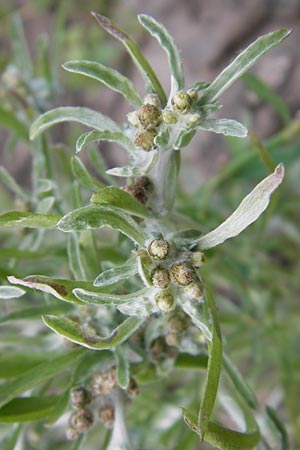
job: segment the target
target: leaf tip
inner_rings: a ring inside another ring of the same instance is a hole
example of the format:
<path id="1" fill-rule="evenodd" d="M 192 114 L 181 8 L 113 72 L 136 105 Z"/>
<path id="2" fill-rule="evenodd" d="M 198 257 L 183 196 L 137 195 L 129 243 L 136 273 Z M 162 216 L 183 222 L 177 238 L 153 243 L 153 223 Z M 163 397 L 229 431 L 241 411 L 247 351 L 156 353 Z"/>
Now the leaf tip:
<path id="1" fill-rule="evenodd" d="M 284 178 L 285 170 L 283 163 L 281 163 L 277 165 L 274 172 L 277 180 L 278 180 L 278 184 L 280 184 Z"/>
<path id="2" fill-rule="evenodd" d="M 97 12 L 93 10 L 94 11 L 91 11 L 92 16 L 96 19 L 99 25 L 106 31 L 113 36 L 122 41 L 126 41 L 128 40 L 128 36 L 115 26 L 111 20 L 105 16 L 100 14 Z"/>

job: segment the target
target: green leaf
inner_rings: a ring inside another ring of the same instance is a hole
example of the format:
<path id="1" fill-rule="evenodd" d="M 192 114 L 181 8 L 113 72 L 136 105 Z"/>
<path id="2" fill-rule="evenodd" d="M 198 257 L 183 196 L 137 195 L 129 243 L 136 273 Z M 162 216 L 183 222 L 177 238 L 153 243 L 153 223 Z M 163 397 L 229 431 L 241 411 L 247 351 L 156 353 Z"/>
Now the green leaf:
<path id="1" fill-rule="evenodd" d="M 284 124 L 288 125 L 291 119 L 291 115 L 289 109 L 281 98 L 265 83 L 261 79 L 256 76 L 252 74 L 247 73 L 243 75 L 242 80 L 245 84 L 247 88 L 255 93 L 257 97 L 261 100 L 266 101 L 271 105 L 278 114 L 278 115 L 282 120 Z"/>
<path id="2" fill-rule="evenodd" d="M 33 352 L 28 352 L 24 351 L 20 352 L 2 352 L 0 356 L 0 367 L 1 365 L 0 378 L 3 379 L 18 377 L 21 374 L 35 366 L 43 362 L 49 361 L 47 360 L 56 356 L 54 352 L 41 353 Z"/>
<path id="3" fill-rule="evenodd" d="M 6 300 L 9 299 L 18 298 L 24 295 L 25 293 L 26 292 L 22 289 L 17 287 L 9 286 L 0 286 L 0 299 Z"/>
<path id="4" fill-rule="evenodd" d="M 85 331 L 82 328 L 79 324 L 69 319 L 52 316 L 44 316 L 43 319 L 45 324 L 56 333 L 76 343 L 88 348 L 99 350 L 111 349 L 119 345 L 128 339 L 141 325 L 144 322 L 145 318 L 134 317 L 130 317 L 123 322 L 116 328 L 113 331 L 108 337 L 103 337 L 93 334 L 89 334 Z"/>
<path id="5" fill-rule="evenodd" d="M 96 19 L 101 27 L 117 39 L 122 42 L 125 47 L 139 70 L 147 84 L 149 82 L 152 88 L 153 92 L 157 93 L 159 97 L 162 107 L 166 106 L 167 101 L 167 97 L 161 84 L 151 66 L 137 45 L 132 38 L 106 17 L 97 13 L 98 12 L 93 11 L 92 14 Z"/>
<path id="6" fill-rule="evenodd" d="M 18 13 L 12 14 L 11 29 L 11 36 L 13 51 L 13 57 L 14 63 L 17 67 L 19 72 L 19 76 L 24 78 L 27 82 L 31 80 L 33 75 L 33 71 L 32 62 L 30 55 L 29 48 L 28 48 L 21 17 Z"/>
<path id="7" fill-rule="evenodd" d="M 107 174 L 115 176 L 124 177 L 128 178 L 131 177 L 135 177 L 144 175 L 146 172 L 146 170 L 142 168 L 130 165 L 125 165 L 127 166 L 112 168 L 106 171 Z"/>
<path id="8" fill-rule="evenodd" d="M 184 85 L 184 77 L 183 66 L 179 51 L 173 39 L 167 30 L 164 26 L 149 15 L 140 14 L 138 17 L 139 21 L 149 33 L 157 39 L 162 47 L 167 53 L 170 69 L 172 75 L 176 81 L 177 85 L 177 90 L 183 89 Z"/>
<path id="9" fill-rule="evenodd" d="M 191 129 L 187 130 L 183 129 L 185 130 L 180 130 L 180 131 L 177 136 L 174 145 L 174 149 L 177 150 L 187 146 L 190 143 L 196 132 L 195 129 Z"/>
<path id="10" fill-rule="evenodd" d="M 51 110 L 40 116 L 32 123 L 30 130 L 30 139 L 32 140 L 52 126 L 67 121 L 74 121 L 94 129 L 101 131 L 107 130 L 110 131 L 120 131 L 120 129 L 115 122 L 114 122 L 108 117 L 98 112 L 88 108 L 82 107 L 60 107 Z"/>
<path id="11" fill-rule="evenodd" d="M 1 324 L 13 321 L 32 319 L 38 318 L 44 314 L 51 314 L 56 315 L 65 314 L 72 311 L 69 304 L 68 306 L 65 302 L 63 305 L 60 301 L 58 304 L 50 305 L 46 305 L 23 308 L 18 309 L 15 311 L 7 313 L 8 314 L 1 315 L 0 320 L 0 324 Z"/>
<path id="12" fill-rule="evenodd" d="M 139 290 L 129 294 L 119 294 L 121 295 L 110 293 L 100 293 L 92 292 L 79 288 L 73 290 L 74 295 L 82 302 L 90 304 L 120 305 L 138 300 L 143 303 L 145 303 L 149 297 L 149 293 L 152 291 L 148 288 L 143 288 Z"/>
<path id="13" fill-rule="evenodd" d="M 131 217 L 119 210 L 108 207 L 91 205 L 92 206 L 83 207 L 73 211 L 65 216 L 59 221 L 58 226 L 60 230 L 65 232 L 76 231 L 83 231 L 89 229 L 97 229 L 103 227 L 107 227 L 119 230 L 121 232 L 140 245 L 144 246 L 145 237 L 141 229 Z"/>
<path id="14" fill-rule="evenodd" d="M 103 189 L 106 185 L 90 174 L 89 172 L 83 163 L 77 156 L 73 155 L 71 159 L 71 165 L 74 176 L 75 176 L 80 184 L 88 188 L 89 189 L 96 191 Z"/>
<path id="15" fill-rule="evenodd" d="M 209 422 L 207 431 L 205 437 L 205 441 L 206 441 L 213 446 L 222 450 L 253 450 L 259 442 L 260 438 L 260 434 L 256 424 L 251 427 L 248 432 L 243 433 L 226 428 L 213 422 Z M 188 426 L 195 432 L 199 434 L 197 423 L 197 416 L 184 408 L 182 408 L 184 419 Z"/>
<path id="16" fill-rule="evenodd" d="M 37 214 L 29 212 L 11 211 L 0 215 L 0 227 L 17 227 L 40 228 L 46 228 L 51 229 L 56 228 L 57 223 L 62 216 L 55 215 Z"/>
<path id="17" fill-rule="evenodd" d="M 100 288 L 94 288 L 91 282 L 87 281 L 82 281 L 51 278 L 44 276 L 36 275 L 32 275 L 23 279 L 19 279 L 13 276 L 9 276 L 8 279 L 10 283 L 24 286 L 30 288 L 39 290 L 48 294 L 52 295 L 57 298 L 64 301 L 73 303 L 82 304 L 72 293 L 73 289 L 77 288 L 88 289 L 92 291 L 96 291 Z"/>
<path id="18" fill-rule="evenodd" d="M 248 132 L 247 128 L 243 125 L 237 121 L 228 119 L 206 119 L 208 120 L 203 120 L 198 123 L 195 127 L 197 129 L 209 131 L 227 136 L 232 136 L 242 138 L 247 136 Z"/>
<path id="19" fill-rule="evenodd" d="M 80 250 L 79 238 L 77 234 L 75 233 L 71 233 L 68 237 L 68 244 L 67 249 L 70 268 L 75 278 L 81 280 L 85 280 L 86 278 L 85 270 L 83 265 L 82 262 Z"/>
<path id="20" fill-rule="evenodd" d="M 231 64 L 224 69 L 205 91 L 203 96 L 200 100 L 200 104 L 210 103 L 214 102 L 241 76 L 262 56 L 269 50 L 281 43 L 281 41 L 291 33 L 291 30 L 285 29 L 281 29 L 260 37 L 242 52 L 237 57 Z"/>
<path id="21" fill-rule="evenodd" d="M 257 401 L 255 396 L 252 390 L 248 385 L 240 372 L 234 365 L 228 356 L 224 354 L 223 359 L 223 366 L 235 387 L 246 403 L 252 408 L 257 408 Z"/>
<path id="22" fill-rule="evenodd" d="M 244 198 L 238 207 L 227 220 L 214 230 L 196 240 L 195 245 L 197 242 L 201 249 L 205 249 L 217 246 L 228 239 L 236 236 L 251 224 L 257 220 L 259 216 L 263 213 L 269 204 L 271 195 L 276 188 L 281 184 L 284 176 L 284 166 L 280 163 L 273 173 L 260 182 L 253 190 L 253 191 Z"/>
<path id="23" fill-rule="evenodd" d="M 90 61 L 82 60 L 73 60 L 67 62 L 63 64 L 63 68 L 68 71 L 84 75 L 97 80 L 104 84 L 108 87 L 117 92 L 123 95 L 128 102 L 137 108 L 142 104 L 142 100 L 131 81 L 117 71 L 111 68 L 105 66 L 99 63 Z"/>
<path id="24" fill-rule="evenodd" d="M 50 426 L 56 423 L 59 418 L 63 415 L 67 408 L 69 404 L 70 400 L 70 389 L 68 388 L 62 395 L 58 396 L 56 403 L 54 404 L 52 409 L 49 413 L 47 417 L 47 421 L 46 426 Z"/>
<path id="25" fill-rule="evenodd" d="M 210 313 L 212 337 L 211 342 L 208 342 L 208 347 L 209 355 L 207 369 L 206 379 L 203 396 L 200 407 L 198 418 L 199 433 L 202 440 L 205 438 L 210 419 L 212 415 L 217 395 L 218 390 L 222 364 L 222 339 L 217 310 L 213 297 L 209 289 L 206 288 L 207 305 Z"/>
<path id="26" fill-rule="evenodd" d="M 13 177 L 8 172 L 5 167 L 1 166 L 0 167 L 0 179 L 3 184 L 16 195 L 25 201 L 29 200 L 27 195 L 24 191 L 17 183 Z"/>
<path id="27" fill-rule="evenodd" d="M 65 352 L 56 357 L 50 358 L 46 361 L 28 370 L 15 379 L 6 383 L 0 387 L 0 407 L 6 404 L 19 395 L 37 386 L 38 384 L 51 378 L 70 367 L 77 360 L 84 355 L 82 349 L 77 349 L 70 352 Z"/>
<path id="28" fill-rule="evenodd" d="M 20 423 L 31 422 L 41 420 L 47 418 L 52 411 L 58 399 L 58 396 L 48 396 L 46 397 L 27 397 L 17 398 L 6 404 L 0 408 L 0 423 Z"/>
<path id="29" fill-rule="evenodd" d="M 111 285 L 123 280 L 129 279 L 138 273 L 138 269 L 136 257 L 133 257 L 120 266 L 114 267 L 103 272 L 98 275 L 94 281 L 94 286 L 98 287 L 102 287 Z"/>
<path id="30" fill-rule="evenodd" d="M 289 448 L 289 443 L 288 434 L 286 429 L 284 425 L 278 416 L 276 410 L 269 406 L 266 407 L 266 412 L 269 419 L 275 427 L 281 438 L 281 446 L 280 450 L 288 450 Z"/>
<path id="31" fill-rule="evenodd" d="M 135 147 L 132 143 L 130 139 L 121 131 L 111 131 L 107 130 L 101 131 L 93 130 L 95 131 L 88 132 L 81 135 L 78 139 L 76 143 L 76 152 L 79 152 L 91 142 L 99 141 L 104 140 L 102 141 L 116 142 L 120 144 L 124 149 L 130 152 L 134 151 Z"/>
<path id="32" fill-rule="evenodd" d="M 86 442 L 87 438 L 86 434 L 83 433 L 79 435 L 79 436 L 73 444 L 70 450 L 84 450 L 84 446 Z"/>
<path id="33" fill-rule="evenodd" d="M 194 355 L 187 353 L 180 353 L 177 357 L 175 361 L 175 367 L 181 369 L 185 369 L 189 370 L 194 369 L 207 369 L 208 359 L 208 355 L 206 354 L 202 354 Z"/>
<path id="34" fill-rule="evenodd" d="M 128 387 L 130 379 L 130 370 L 129 362 L 123 348 L 121 346 L 117 346 L 114 353 L 116 359 L 117 375 L 117 380 L 119 385 L 122 389 L 126 389 Z"/>
<path id="35" fill-rule="evenodd" d="M 106 187 L 99 192 L 93 194 L 90 201 L 95 204 L 105 204 L 113 206 L 118 208 L 126 212 L 135 216 L 144 218 L 148 218 L 152 217 L 150 212 L 143 204 L 139 202 L 127 192 L 122 189 L 115 187 L 110 186 Z"/>

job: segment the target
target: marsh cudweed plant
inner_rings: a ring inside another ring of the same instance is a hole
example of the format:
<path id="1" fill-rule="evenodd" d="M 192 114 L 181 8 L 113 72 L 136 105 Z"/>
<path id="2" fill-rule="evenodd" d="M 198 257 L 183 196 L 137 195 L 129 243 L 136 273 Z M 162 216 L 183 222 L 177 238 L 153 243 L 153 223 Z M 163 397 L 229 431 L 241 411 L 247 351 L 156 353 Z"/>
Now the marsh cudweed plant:
<path id="1" fill-rule="evenodd" d="M 290 32 L 283 29 L 262 36 L 241 53 L 210 83 L 200 81 L 190 86 L 185 86 L 182 60 L 173 39 L 162 25 L 150 16 L 139 15 L 140 24 L 160 43 L 168 58 L 171 78 L 170 93 L 166 93 L 150 64 L 132 38 L 107 18 L 93 11 L 93 16 L 104 29 L 123 44 L 145 80 L 145 93 L 141 96 L 128 78 L 96 61 L 76 60 L 66 62 L 63 69 L 95 79 L 124 96 L 132 108 L 124 125 L 119 125 L 101 113 L 84 107 L 60 107 L 49 111 L 37 118 L 31 126 L 30 137 L 47 154 L 47 143 L 44 132 L 52 126 L 65 121 L 79 122 L 89 128 L 76 142 L 76 155 L 72 156 L 71 168 L 76 182 L 69 182 L 68 190 L 61 192 L 46 170 L 43 195 L 26 210 L 9 212 L 1 216 L 1 226 L 25 227 L 28 232 L 17 235 L 41 250 L 49 232 L 52 244 L 48 248 L 53 278 L 35 273 L 22 279 L 13 274 L 7 278 L 11 284 L 0 288 L 3 299 L 19 297 L 33 288 L 44 324 L 61 338 L 50 342 L 50 352 L 42 332 L 39 358 L 34 361 L 34 353 L 24 353 L 26 370 L 12 371 L 15 377 L 0 388 L 1 418 L 13 416 L 8 422 L 24 422 L 47 418 L 49 425 L 54 424 L 65 412 L 68 417 L 65 432 L 67 439 L 76 441 L 74 448 L 97 448 L 84 446 L 88 435 L 95 436 L 100 423 L 108 430 L 100 448 L 113 450 L 141 448 L 144 444 L 131 429 L 127 430 L 125 409 L 130 408 L 130 399 L 139 398 L 140 389 L 147 383 L 173 377 L 175 368 L 191 368 L 205 371 L 199 406 L 194 402 L 198 397 L 197 391 L 181 411 L 187 426 L 203 440 L 220 449 L 253 449 L 260 443 L 261 435 L 253 414 L 257 407 L 255 396 L 222 348 L 222 336 L 213 293 L 202 274 L 206 261 L 205 252 L 236 236 L 258 219 L 268 206 L 272 194 L 283 180 L 284 169 L 281 163 L 243 199 L 235 211 L 216 228 L 202 235 L 200 225 L 177 213 L 174 207 L 181 152 L 189 152 L 187 146 L 198 131 L 215 133 L 242 138 L 248 134 L 245 126 L 235 120 L 214 118 L 214 113 L 220 109 L 218 102 L 223 93 L 271 48 L 279 44 Z M 104 182 L 91 175 L 77 155 L 93 142 L 108 141 L 121 146 L 128 152 L 128 164 L 102 172 L 99 153 L 91 151 L 95 169 L 100 171 Z M 222 369 L 230 378 L 237 393 L 230 394 L 224 406 L 228 413 L 239 411 L 239 422 L 244 419 L 244 431 L 236 431 L 221 424 L 217 418 L 218 408 L 214 408 L 218 397 L 219 383 Z M 182 422 L 169 420 L 166 407 L 161 412 L 161 431 L 176 424 L 180 431 Z M 87 187 L 90 193 L 89 203 L 82 204 L 79 185 Z M 67 251 L 69 268 L 62 264 L 58 244 Z M 120 234 L 104 235 L 112 241 L 104 243 L 101 228 L 110 228 Z M 62 389 L 55 389 L 55 382 L 60 376 L 64 380 Z M 125 180 L 121 189 L 114 177 Z M 12 433 L 22 434 L 22 425 Z M 24 398 L 19 395 L 31 390 Z M 28 334 L 34 340 L 34 330 Z M 191 448 L 183 443 L 180 448 Z"/>

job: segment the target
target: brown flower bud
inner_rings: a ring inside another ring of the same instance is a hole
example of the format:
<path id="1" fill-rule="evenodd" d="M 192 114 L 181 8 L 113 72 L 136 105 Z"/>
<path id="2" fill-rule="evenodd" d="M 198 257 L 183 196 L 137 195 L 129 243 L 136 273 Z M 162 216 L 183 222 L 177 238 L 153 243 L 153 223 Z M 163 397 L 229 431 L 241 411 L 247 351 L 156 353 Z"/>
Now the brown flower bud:
<path id="1" fill-rule="evenodd" d="M 169 330 L 171 334 L 179 334 L 186 330 L 187 326 L 187 320 L 184 318 L 177 315 L 174 315 L 168 319 L 168 324 L 167 322 L 168 327 L 168 331 Z"/>
<path id="2" fill-rule="evenodd" d="M 170 278 L 169 273 L 167 270 L 160 266 L 158 266 L 152 271 L 151 276 L 153 286 L 158 287 L 162 289 L 167 288 L 170 282 Z"/>
<path id="3" fill-rule="evenodd" d="M 202 301 L 203 299 L 204 291 L 204 287 L 202 282 L 199 278 L 198 280 L 192 281 L 191 283 L 184 287 L 184 292 L 187 297 L 191 300 L 197 300 Z"/>
<path id="4" fill-rule="evenodd" d="M 107 429 L 108 427 L 109 429 L 113 427 L 115 416 L 114 409 L 112 405 L 104 405 L 99 409 L 98 416 L 100 421 L 103 422 Z"/>
<path id="5" fill-rule="evenodd" d="M 138 117 L 141 124 L 145 129 L 150 130 L 157 128 L 161 123 L 162 121 L 162 115 L 161 111 L 158 107 L 151 104 L 144 104 L 139 108 L 138 113 Z"/>
<path id="6" fill-rule="evenodd" d="M 76 388 L 72 389 L 70 396 L 71 400 L 71 403 L 74 408 L 81 408 L 91 402 L 91 393 L 85 388 L 81 386 Z"/>
<path id="7" fill-rule="evenodd" d="M 178 262 L 174 264 L 173 264 L 170 270 L 171 279 L 174 284 L 182 286 L 185 286 L 192 282 L 195 276 L 195 273 L 193 269 L 188 263 L 184 262 Z"/>
<path id="8" fill-rule="evenodd" d="M 91 411 L 85 408 L 82 408 L 72 414 L 70 418 L 70 422 L 71 428 L 75 429 L 78 433 L 83 433 L 89 431 L 89 430 L 92 426 L 94 421 L 93 415 Z"/>
<path id="9" fill-rule="evenodd" d="M 135 136 L 134 143 L 136 146 L 146 151 L 150 151 L 152 148 L 154 143 L 154 139 L 157 133 L 153 130 L 144 130 L 142 131 L 138 131 Z"/>
<path id="10" fill-rule="evenodd" d="M 160 336 L 152 342 L 150 349 L 151 354 L 154 359 L 156 359 L 166 355 L 167 351 L 167 346 L 165 340 L 162 336 Z"/>
<path id="11" fill-rule="evenodd" d="M 168 257 L 170 248 L 168 241 L 161 239 L 155 239 L 149 244 L 148 248 L 148 252 L 151 257 L 155 260 L 164 260 Z"/>
<path id="12" fill-rule="evenodd" d="M 93 375 L 92 380 L 92 392 L 95 396 L 100 395 L 105 395 L 112 392 L 117 386 L 117 380 L 116 369 L 112 368 L 107 371 L 103 373 L 100 373 Z"/>

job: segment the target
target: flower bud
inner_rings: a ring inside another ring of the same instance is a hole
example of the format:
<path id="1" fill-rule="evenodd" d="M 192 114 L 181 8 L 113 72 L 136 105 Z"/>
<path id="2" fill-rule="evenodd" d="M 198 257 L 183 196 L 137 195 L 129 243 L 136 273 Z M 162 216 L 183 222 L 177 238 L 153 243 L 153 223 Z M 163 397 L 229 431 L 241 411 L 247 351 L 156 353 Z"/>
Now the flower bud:
<path id="1" fill-rule="evenodd" d="M 155 239 L 149 244 L 148 248 L 148 252 L 151 257 L 155 260 L 165 260 L 169 255 L 170 246 L 168 242 L 168 241 L 161 239 Z"/>
<path id="2" fill-rule="evenodd" d="M 150 350 L 152 357 L 156 359 L 164 356 L 167 352 L 167 346 L 164 337 L 160 336 L 152 342 L 150 349 Z"/>
<path id="3" fill-rule="evenodd" d="M 177 347 L 180 343 L 178 336 L 178 335 L 171 333 L 170 333 L 166 335 L 166 342 L 168 346 Z"/>
<path id="4" fill-rule="evenodd" d="M 167 270 L 160 266 L 158 266 L 152 271 L 151 276 L 153 286 L 158 287 L 162 289 L 167 288 L 170 282 L 170 278 L 169 273 Z"/>
<path id="5" fill-rule="evenodd" d="M 127 115 L 128 122 L 134 127 L 136 128 L 140 126 L 140 122 L 139 120 L 137 111 L 131 111 L 133 112 L 129 112 Z"/>
<path id="6" fill-rule="evenodd" d="M 151 104 L 144 104 L 139 108 L 138 113 L 138 117 L 141 124 L 145 129 L 150 130 L 151 130 L 157 127 L 161 124 L 162 120 L 162 114 L 160 109 L 155 106 Z"/>
<path id="7" fill-rule="evenodd" d="M 184 292 L 187 297 L 191 300 L 195 300 L 202 301 L 203 299 L 204 291 L 204 287 L 202 281 L 201 282 L 199 278 L 198 280 L 194 281 L 191 282 L 191 283 L 184 287 Z"/>
<path id="8" fill-rule="evenodd" d="M 190 89 L 187 92 L 187 93 L 190 97 L 192 101 L 193 105 L 194 104 L 197 102 L 198 98 L 198 94 L 196 90 Z"/>
<path id="9" fill-rule="evenodd" d="M 135 136 L 134 143 L 136 146 L 146 151 L 150 151 L 152 148 L 154 143 L 154 139 L 157 133 L 153 130 L 144 130 L 142 131 L 138 131 Z"/>
<path id="10" fill-rule="evenodd" d="M 136 380 L 132 377 L 130 377 L 130 381 L 128 387 L 126 389 L 127 394 L 131 397 L 137 397 L 139 394 L 139 389 Z"/>
<path id="11" fill-rule="evenodd" d="M 169 109 L 165 109 L 162 114 L 162 118 L 164 123 L 169 124 L 176 124 L 178 120 L 176 113 L 173 111 Z"/>
<path id="12" fill-rule="evenodd" d="M 103 422 L 106 428 L 112 428 L 114 423 L 115 415 L 114 409 L 112 405 L 104 405 L 99 409 L 98 416 L 100 421 Z"/>
<path id="13" fill-rule="evenodd" d="M 192 105 L 192 99 L 189 94 L 185 91 L 178 91 L 172 99 L 171 101 L 175 108 L 181 112 L 184 113 L 188 112 Z"/>
<path id="14" fill-rule="evenodd" d="M 88 390 L 81 386 L 76 388 L 72 389 L 70 396 L 71 400 L 71 403 L 73 407 L 78 409 L 83 407 L 89 403 L 91 402 L 91 394 Z"/>
<path id="15" fill-rule="evenodd" d="M 66 436 L 67 440 L 73 441 L 74 440 L 78 438 L 78 436 L 79 432 L 73 427 L 68 427 L 66 431 Z"/>
<path id="16" fill-rule="evenodd" d="M 191 265 L 195 268 L 201 268 L 205 262 L 206 260 L 205 256 L 202 252 L 198 251 L 194 252 L 190 255 L 190 261 Z"/>
<path id="17" fill-rule="evenodd" d="M 171 334 L 179 334 L 186 330 L 187 326 L 187 322 L 186 319 L 177 315 L 174 315 L 168 319 L 168 330 L 169 330 Z"/>
<path id="18" fill-rule="evenodd" d="M 195 113 L 196 114 L 191 114 L 188 116 L 187 123 L 190 126 L 192 126 L 196 124 L 199 120 L 201 116 L 199 114 Z"/>
<path id="19" fill-rule="evenodd" d="M 172 294 L 168 291 L 164 291 L 157 293 L 155 296 L 155 300 L 156 304 L 161 311 L 165 313 L 170 312 L 175 306 L 175 300 Z"/>
<path id="20" fill-rule="evenodd" d="M 170 273 L 172 281 L 175 285 L 185 286 L 192 282 L 194 278 L 195 274 L 195 273 L 193 269 L 188 263 L 184 262 L 177 262 L 171 266 Z"/>
<path id="21" fill-rule="evenodd" d="M 112 392 L 117 386 L 117 380 L 116 369 L 112 368 L 107 371 L 103 373 L 100 373 L 93 375 L 92 380 L 92 391 L 95 396 L 100 395 L 105 395 Z"/>
<path id="22" fill-rule="evenodd" d="M 75 429 L 78 433 L 83 433 L 89 431 L 89 430 L 93 424 L 94 420 L 92 412 L 90 410 L 83 408 L 84 409 L 80 409 L 71 415 L 70 420 L 70 422 L 71 428 Z"/>

